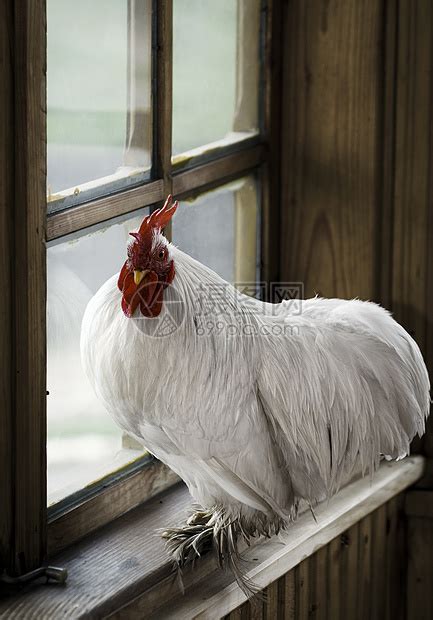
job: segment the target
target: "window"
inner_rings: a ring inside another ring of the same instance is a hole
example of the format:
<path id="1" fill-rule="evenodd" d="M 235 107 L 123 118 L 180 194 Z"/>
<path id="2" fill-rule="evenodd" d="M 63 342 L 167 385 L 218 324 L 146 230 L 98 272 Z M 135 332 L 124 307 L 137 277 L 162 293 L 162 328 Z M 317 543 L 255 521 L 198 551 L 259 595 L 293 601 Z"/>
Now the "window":
<path id="1" fill-rule="evenodd" d="M 50 552 L 90 532 L 88 524 L 78 516 L 85 502 L 95 502 L 94 529 L 176 480 L 175 476 L 115 427 L 92 392 L 81 369 L 79 357 L 80 322 L 86 304 L 99 286 L 119 269 L 124 259 L 127 233 L 136 227 L 143 214 L 159 207 L 170 192 L 181 202 L 168 233 L 176 244 L 234 283 L 270 279 L 272 270 L 271 232 L 274 226 L 271 205 L 277 185 L 271 162 L 277 132 L 269 114 L 274 100 L 270 41 L 277 21 L 272 11 L 273 0 L 142 0 L 97 0 L 93 1 L 37 0 L 31 13 L 21 15 L 26 27 L 11 26 L 24 68 L 16 79 L 8 78 L 14 93 L 27 93 L 13 140 L 27 147 L 16 149 L 15 219 L 27 223 L 16 227 L 16 242 L 26 260 L 14 262 L 14 273 L 23 285 L 16 288 L 15 342 L 17 375 L 26 379 L 19 389 L 16 383 L 13 417 L 11 407 L 0 414 L 16 452 L 6 464 L 0 494 L 8 488 L 6 508 L 2 517 L 0 555 L 14 536 L 11 558 L 4 563 L 22 573 L 39 564 L 48 550 L 44 534 L 47 521 Z M 47 156 L 46 219 L 41 215 L 41 185 Z M 116 506 L 104 506 L 104 493 L 117 484 Z M 31 47 L 23 45 L 24 32 L 33 43 Z M 44 71 L 45 42 L 47 46 L 47 80 Z M 47 125 L 42 105 L 47 94 Z M 45 479 L 48 464 L 48 514 Z M 26 141 L 22 137 L 32 134 L 37 139 Z M 45 40 L 45 4 L 48 28 Z M 47 361 L 44 345 L 46 320 Z M 55 524 L 56 536 L 50 538 Z"/>

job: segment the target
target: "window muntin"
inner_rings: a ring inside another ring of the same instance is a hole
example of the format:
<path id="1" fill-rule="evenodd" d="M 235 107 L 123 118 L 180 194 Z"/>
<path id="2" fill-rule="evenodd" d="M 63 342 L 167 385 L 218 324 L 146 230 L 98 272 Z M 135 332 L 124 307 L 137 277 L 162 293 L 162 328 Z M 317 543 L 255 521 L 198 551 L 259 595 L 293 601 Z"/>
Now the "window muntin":
<path id="1" fill-rule="evenodd" d="M 199 153 L 207 145 L 207 150 L 227 147 L 238 141 L 256 135 L 259 128 L 259 106 L 260 0 L 180 0 L 176 0 L 173 7 L 173 163 L 177 164 Z"/>
<path id="2" fill-rule="evenodd" d="M 95 0 L 90 3 L 80 0 L 71 3 L 66 0 L 48 0 L 47 7 L 48 32 L 47 37 L 48 86 L 47 143 L 47 187 L 48 211 L 52 212 L 141 183 L 150 176 L 152 123 L 151 102 L 151 0 L 136 3 L 120 2 L 116 0 Z"/>

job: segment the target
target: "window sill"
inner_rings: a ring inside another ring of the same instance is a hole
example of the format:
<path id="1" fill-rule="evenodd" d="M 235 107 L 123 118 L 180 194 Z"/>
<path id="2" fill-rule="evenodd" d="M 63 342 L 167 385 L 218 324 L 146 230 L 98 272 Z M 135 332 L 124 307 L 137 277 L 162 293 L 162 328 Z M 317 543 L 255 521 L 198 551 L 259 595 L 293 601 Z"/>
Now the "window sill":
<path id="1" fill-rule="evenodd" d="M 69 577 L 65 587 L 33 585 L 20 592 L 3 599 L 0 605 L 0 617 L 17 618 L 27 617 L 60 618 L 109 617 L 118 619 L 135 617 L 176 618 L 206 618 L 211 608 L 213 617 L 221 617 L 245 602 L 245 596 L 229 574 L 218 570 L 212 557 L 203 558 L 194 570 L 187 570 L 184 575 L 185 595 L 180 594 L 170 562 L 166 555 L 163 542 L 157 534 L 156 529 L 181 522 L 191 505 L 191 499 L 184 485 L 179 484 L 112 523 L 73 547 L 52 558 L 51 563 L 68 569 Z M 417 481 L 423 475 L 424 459 L 418 455 L 397 463 L 383 463 L 371 482 L 369 478 L 354 480 L 330 501 L 323 503 L 316 508 L 317 524 L 309 512 L 303 513 L 284 535 L 259 542 L 245 552 L 245 558 L 252 563 L 248 575 L 261 589 L 271 583 L 368 514 Z"/>

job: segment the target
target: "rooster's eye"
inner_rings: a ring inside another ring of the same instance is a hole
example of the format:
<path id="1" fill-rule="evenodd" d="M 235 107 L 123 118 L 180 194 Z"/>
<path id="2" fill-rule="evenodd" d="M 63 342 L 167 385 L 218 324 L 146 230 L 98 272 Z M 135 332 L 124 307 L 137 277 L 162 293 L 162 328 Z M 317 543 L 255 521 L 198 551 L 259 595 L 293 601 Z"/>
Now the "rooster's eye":
<path id="1" fill-rule="evenodd" d="M 158 253 L 158 258 L 163 259 L 165 255 L 165 251 L 164 250 L 160 250 Z"/>

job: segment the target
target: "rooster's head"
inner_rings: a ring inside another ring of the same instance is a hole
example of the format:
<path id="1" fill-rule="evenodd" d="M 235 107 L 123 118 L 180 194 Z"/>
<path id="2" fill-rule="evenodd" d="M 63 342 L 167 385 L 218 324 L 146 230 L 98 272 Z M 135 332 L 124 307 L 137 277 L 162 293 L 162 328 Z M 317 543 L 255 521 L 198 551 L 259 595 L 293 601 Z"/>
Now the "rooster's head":
<path id="1" fill-rule="evenodd" d="M 138 231 L 129 233 L 133 238 L 128 247 L 127 253 L 128 257 L 121 270 L 118 280 L 118 287 L 122 294 L 122 310 L 127 317 L 132 317 L 138 306 L 144 317 L 156 317 L 161 313 L 164 289 L 171 283 L 175 275 L 174 263 L 170 256 L 169 245 L 161 231 L 168 224 L 179 203 L 172 203 L 172 198 L 170 194 L 162 208 L 157 210 L 145 217 Z"/>

